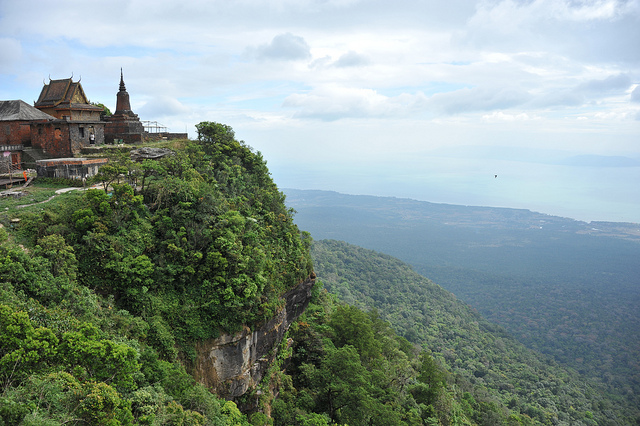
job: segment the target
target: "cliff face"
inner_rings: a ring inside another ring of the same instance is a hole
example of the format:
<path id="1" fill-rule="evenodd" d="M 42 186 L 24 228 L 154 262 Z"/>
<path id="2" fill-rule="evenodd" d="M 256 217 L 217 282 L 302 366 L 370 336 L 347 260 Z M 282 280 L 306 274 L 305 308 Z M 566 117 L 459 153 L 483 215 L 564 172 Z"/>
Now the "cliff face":
<path id="1" fill-rule="evenodd" d="M 244 327 L 242 331 L 234 335 L 223 335 L 215 339 L 210 339 L 199 343 L 196 348 L 197 356 L 194 373 L 195 379 L 222 397 L 233 398 L 241 396 L 251 387 L 259 383 L 276 354 L 274 349 L 278 346 L 291 323 L 295 321 L 304 311 L 308 305 L 315 279 L 309 278 L 282 296 L 286 301 L 285 307 L 273 318 L 258 329 L 252 332 L 248 327 Z"/>

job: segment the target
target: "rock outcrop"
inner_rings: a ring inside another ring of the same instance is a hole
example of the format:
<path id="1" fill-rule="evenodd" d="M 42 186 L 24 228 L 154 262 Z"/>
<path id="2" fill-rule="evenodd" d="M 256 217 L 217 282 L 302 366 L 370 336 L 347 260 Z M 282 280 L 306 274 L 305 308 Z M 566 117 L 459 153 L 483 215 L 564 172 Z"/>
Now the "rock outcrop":
<path id="1" fill-rule="evenodd" d="M 235 398 L 241 396 L 250 388 L 259 383 L 275 356 L 276 350 L 289 326 L 303 313 L 307 306 L 311 297 L 311 290 L 315 282 L 314 278 L 309 278 L 282 296 L 286 301 L 284 308 L 272 319 L 254 331 L 245 326 L 241 332 L 234 335 L 223 335 L 215 339 L 210 339 L 199 343 L 196 348 L 197 352 L 197 357 L 194 370 L 194 378 L 223 398 Z"/>
<path id="2" fill-rule="evenodd" d="M 145 159 L 149 159 L 156 160 L 162 158 L 166 156 L 175 155 L 175 152 L 167 148 L 159 148 L 144 147 L 130 151 L 130 156 L 131 160 L 137 162 L 141 162 Z"/>

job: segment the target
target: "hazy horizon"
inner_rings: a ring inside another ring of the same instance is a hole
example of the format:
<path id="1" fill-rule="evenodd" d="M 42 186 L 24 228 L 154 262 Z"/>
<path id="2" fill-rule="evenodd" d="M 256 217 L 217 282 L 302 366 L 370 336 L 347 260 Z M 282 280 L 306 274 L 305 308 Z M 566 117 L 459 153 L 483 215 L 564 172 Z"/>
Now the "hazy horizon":
<path id="1" fill-rule="evenodd" d="M 136 0 L 101 3 L 66 0 L 55 2 L 0 0 L 0 100 L 36 101 L 47 79 L 79 79 L 88 98 L 114 109 L 122 68 L 133 111 L 143 120 L 154 121 L 195 138 L 195 124 L 214 120 L 234 127 L 237 137 L 263 153 L 278 185 L 412 198 L 426 201 L 521 208 L 588 221 L 596 220 L 640 222 L 640 0 L 454 0 L 447 2 L 356 0 L 261 0 L 188 2 Z"/>

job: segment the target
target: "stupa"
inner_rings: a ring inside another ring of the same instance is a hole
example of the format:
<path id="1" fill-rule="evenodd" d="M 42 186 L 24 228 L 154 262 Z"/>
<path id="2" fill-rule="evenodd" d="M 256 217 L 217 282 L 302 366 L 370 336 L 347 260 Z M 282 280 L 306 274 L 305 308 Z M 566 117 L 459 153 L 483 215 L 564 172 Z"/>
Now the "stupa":
<path id="1" fill-rule="evenodd" d="M 143 141 L 144 128 L 137 114 L 133 113 L 131 109 L 129 95 L 126 89 L 123 77 L 123 73 L 121 68 L 121 76 L 119 88 L 117 95 L 116 110 L 112 116 L 106 118 L 106 123 L 104 131 L 106 143 L 124 143 L 128 144 L 139 143 Z"/>

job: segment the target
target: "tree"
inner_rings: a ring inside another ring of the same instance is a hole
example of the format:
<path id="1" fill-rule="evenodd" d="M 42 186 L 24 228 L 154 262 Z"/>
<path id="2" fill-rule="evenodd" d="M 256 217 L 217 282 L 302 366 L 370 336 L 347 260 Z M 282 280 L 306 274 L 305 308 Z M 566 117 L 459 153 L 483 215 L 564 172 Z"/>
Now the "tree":
<path id="1" fill-rule="evenodd" d="M 372 321 L 370 317 L 364 312 L 356 307 L 347 305 L 341 305 L 333 315 L 329 324 L 334 331 L 334 342 L 338 347 L 346 345 L 351 345 L 355 347 L 365 363 L 369 363 L 380 356 L 380 346 L 374 333 Z"/>
<path id="2" fill-rule="evenodd" d="M 235 133 L 231 127 L 227 125 L 215 122 L 202 122 L 196 125 L 196 127 L 198 134 L 198 140 L 207 144 L 218 144 L 222 143 L 227 144 L 235 139 Z"/>
<path id="3" fill-rule="evenodd" d="M 97 106 L 103 109 L 103 111 L 101 114 L 101 119 L 105 117 L 108 117 L 112 115 L 112 114 L 109 108 L 103 104 L 102 103 L 94 102 L 90 102 L 91 105 Z"/>
<path id="4" fill-rule="evenodd" d="M 309 364 L 302 365 L 301 369 L 309 382 L 319 391 L 318 400 L 319 408 L 328 413 L 332 421 L 340 424 L 344 423 L 354 425 L 366 424 L 371 412 L 372 399 L 369 395 L 370 379 L 370 374 L 360 362 L 360 357 L 355 347 L 348 345 L 338 348 L 329 349 L 319 368 Z"/>
<path id="5" fill-rule="evenodd" d="M 99 171 L 93 178 L 96 182 L 101 182 L 103 186 L 105 192 L 108 192 L 108 188 L 111 183 L 115 181 L 119 181 L 120 177 L 127 174 L 128 170 L 125 166 L 117 165 L 113 165 L 107 164 L 100 167 Z"/>
<path id="6" fill-rule="evenodd" d="M 57 234 L 53 234 L 44 237 L 39 240 L 37 245 L 34 250 L 34 256 L 41 256 L 47 259 L 50 264 L 50 270 L 54 277 L 63 275 L 69 277 L 69 279 L 75 280 L 77 272 L 77 261 L 73 248 L 67 245 L 63 237 Z"/>
<path id="7" fill-rule="evenodd" d="M 53 359 L 57 351 L 58 339 L 49 328 L 34 328 L 26 312 L 16 311 L 5 305 L 0 305 L 0 388 L 4 391 L 22 380 L 33 372 L 43 368 Z"/>

